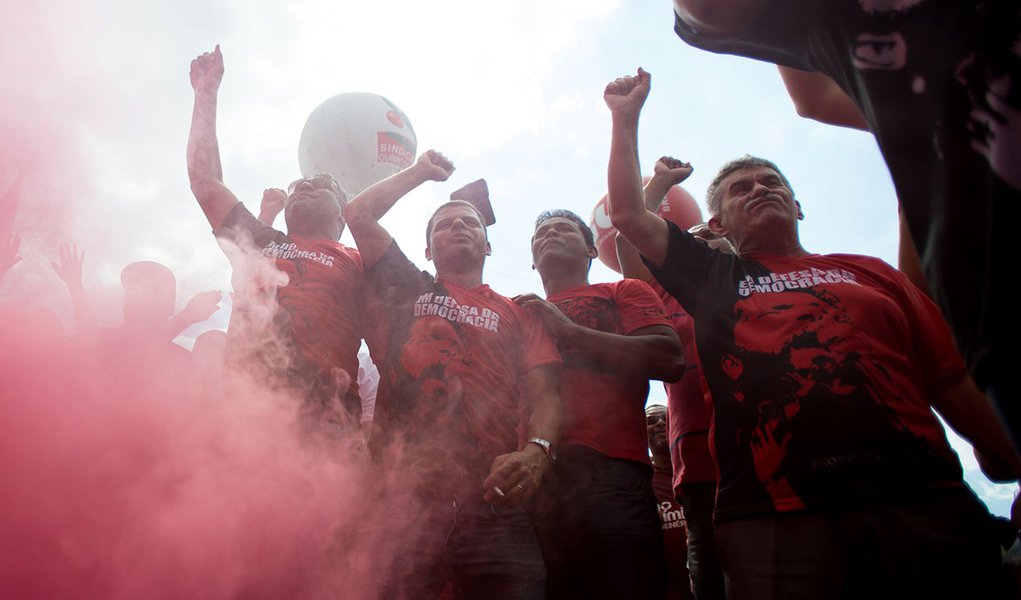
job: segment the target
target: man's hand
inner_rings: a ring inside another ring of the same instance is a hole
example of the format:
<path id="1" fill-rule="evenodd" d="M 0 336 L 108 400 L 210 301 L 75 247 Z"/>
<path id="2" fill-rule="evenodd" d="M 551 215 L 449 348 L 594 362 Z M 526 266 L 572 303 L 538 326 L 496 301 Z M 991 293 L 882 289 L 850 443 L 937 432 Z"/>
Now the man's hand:
<path id="1" fill-rule="evenodd" d="M 527 309 L 535 311 L 536 315 L 540 317 L 544 325 L 554 338 L 568 338 L 569 334 L 577 325 L 561 312 L 556 305 L 534 294 L 521 294 L 513 298 L 514 302 Z"/>
<path id="2" fill-rule="evenodd" d="M 418 159 L 415 168 L 423 175 L 426 180 L 439 181 L 446 181 L 455 169 L 454 164 L 440 152 L 433 150 L 426 150 Z"/>
<path id="3" fill-rule="evenodd" d="M 650 90 L 651 80 L 650 74 L 639 68 L 636 76 L 626 76 L 615 80 L 607 85 L 604 91 L 604 100 L 615 118 L 619 117 L 637 119 L 639 115 Z"/>
<path id="4" fill-rule="evenodd" d="M 219 45 L 216 45 L 213 51 L 202 54 L 192 61 L 190 72 L 191 83 L 196 95 L 215 95 L 222 80 L 224 69 L 223 60 Z"/>
<path id="5" fill-rule="evenodd" d="M 693 168 L 690 164 L 668 156 L 664 156 L 657 161 L 654 167 L 654 173 L 653 178 L 657 178 L 661 179 L 670 186 L 676 185 L 686 180 L 693 173 Z"/>
<path id="6" fill-rule="evenodd" d="M 7 244 L 0 243 L 0 277 L 2 277 L 9 269 L 22 260 L 22 257 L 18 255 L 20 247 L 20 236 L 14 233 Z"/>
<path id="7" fill-rule="evenodd" d="M 284 209 L 288 196 L 284 190 L 276 188 L 267 188 L 263 193 L 258 220 L 267 225 L 271 226 L 280 212 Z"/>
<path id="8" fill-rule="evenodd" d="M 197 323 L 206 320 L 212 316 L 219 308 L 218 304 L 222 297 L 222 292 L 215 290 L 211 291 L 201 292 L 192 297 L 182 311 L 183 314 L 190 323 Z"/>
<path id="9" fill-rule="evenodd" d="M 497 506 L 523 505 L 536 493 L 546 469 L 549 465 L 549 460 L 542 449 L 529 442 L 522 450 L 498 456 L 493 461 L 490 474 L 483 483 L 485 501 Z"/>
<path id="10" fill-rule="evenodd" d="M 83 284 L 83 274 L 84 252 L 79 250 L 76 244 L 66 243 L 59 248 L 60 264 L 51 261 L 52 267 L 58 276 L 65 284 L 69 288 L 81 287 Z"/>

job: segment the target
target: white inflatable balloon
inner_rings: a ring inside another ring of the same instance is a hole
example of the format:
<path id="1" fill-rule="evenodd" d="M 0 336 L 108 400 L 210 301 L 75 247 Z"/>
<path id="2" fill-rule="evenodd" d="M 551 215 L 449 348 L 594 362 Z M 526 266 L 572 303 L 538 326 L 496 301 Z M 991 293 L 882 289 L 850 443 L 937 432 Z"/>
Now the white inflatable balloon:
<path id="1" fill-rule="evenodd" d="M 298 150 L 300 171 L 306 177 L 323 173 L 330 173 L 350 195 L 357 194 L 370 185 L 411 165 L 416 157 L 417 141 L 413 127 L 405 114 L 395 105 L 384 97 L 374 94 L 357 92 L 341 94 L 325 101 L 310 113 L 301 134 Z"/>

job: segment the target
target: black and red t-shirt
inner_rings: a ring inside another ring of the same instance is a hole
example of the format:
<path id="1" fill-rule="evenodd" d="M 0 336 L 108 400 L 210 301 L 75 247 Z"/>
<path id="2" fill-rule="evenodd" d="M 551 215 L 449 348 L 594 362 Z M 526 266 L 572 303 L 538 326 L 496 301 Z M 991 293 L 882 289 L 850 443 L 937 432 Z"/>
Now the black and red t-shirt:
<path id="1" fill-rule="evenodd" d="M 383 445 L 399 454 L 398 463 L 427 474 L 431 471 L 465 473 L 485 477 L 495 457 L 518 449 L 520 440 L 519 425 L 528 414 L 519 389 L 524 374 L 532 368 L 561 364 L 554 342 L 537 317 L 484 285 L 467 289 L 418 269 L 394 243 L 368 271 L 385 309 L 386 333 L 383 353 L 373 354 L 387 393 L 377 397 L 377 413 L 385 420 L 377 431 L 383 436 Z"/>
<path id="2" fill-rule="evenodd" d="M 929 404 L 930 393 L 963 375 L 965 369 L 938 309 L 900 273 L 879 259 L 854 255 L 760 256 L 740 258 L 713 250 L 671 224 L 668 257 L 653 276 L 694 315 L 700 357 L 714 404 L 714 427 L 711 439 L 720 470 L 716 517 L 722 518 L 829 506 L 863 496 L 927 486 L 961 485 L 961 466 Z"/>
<path id="3" fill-rule="evenodd" d="M 609 371 L 596 365 L 588 355 L 561 342 L 559 346 L 564 359 L 564 370 L 561 376 L 561 396 L 564 408 L 564 423 L 560 443 L 587 446 L 609 457 L 626 459 L 648 464 L 648 443 L 644 408 L 649 388 L 648 379 L 630 374 Z M 669 325 L 661 301 L 646 283 L 635 279 L 625 279 L 617 282 L 586 285 L 551 295 L 548 299 L 576 324 L 595 330 L 627 336 L 642 328 L 655 325 Z"/>
<path id="4" fill-rule="evenodd" d="M 685 372 L 678 381 L 664 384 L 668 402 L 668 436 L 673 468 L 673 484 L 676 491 L 682 483 L 714 482 L 717 478 L 716 466 L 710 450 L 709 437 L 712 414 L 712 399 L 700 367 L 695 338 L 694 320 L 673 296 L 666 292 L 656 280 L 647 282 L 662 300 L 668 317 L 681 342 L 685 360 Z"/>
<path id="5" fill-rule="evenodd" d="M 837 0 L 815 1 L 768 0 L 761 3 L 760 15 L 738 34 L 721 35 L 689 26 L 676 15 L 675 30 L 687 43 L 710 51 L 740 55 L 827 75 L 856 101 L 873 132 L 895 184 L 897 196 L 935 298 L 952 327 L 958 346 L 977 381 L 982 385 L 991 380 L 1011 381 L 1017 328 L 1005 326 L 1015 320 L 1011 272 L 1015 248 L 1014 227 L 1021 219 L 1021 132 L 1021 58 L 1018 41 L 1021 31 L 1017 0 L 956 1 L 952 0 Z"/>
<path id="6" fill-rule="evenodd" d="M 235 361 L 267 363 L 259 367 L 294 373 L 296 379 L 318 378 L 328 388 L 339 378 L 339 385 L 348 385 L 344 404 L 357 423 L 360 406 L 357 385 L 358 362 L 357 354 L 371 316 L 366 309 L 366 287 L 359 252 L 335 241 L 289 236 L 257 220 L 243 204 L 238 203 L 215 232 L 234 268 L 232 280 L 235 291 L 235 303 L 230 322 L 228 353 Z"/>

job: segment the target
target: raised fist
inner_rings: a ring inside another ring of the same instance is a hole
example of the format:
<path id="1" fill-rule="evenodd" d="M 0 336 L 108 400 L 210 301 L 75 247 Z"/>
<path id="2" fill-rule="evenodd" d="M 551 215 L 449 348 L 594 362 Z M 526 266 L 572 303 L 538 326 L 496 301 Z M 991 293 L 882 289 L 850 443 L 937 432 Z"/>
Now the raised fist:
<path id="1" fill-rule="evenodd" d="M 211 94 L 216 93 L 223 77 L 224 69 L 223 60 L 219 45 L 216 45 L 213 51 L 202 54 L 192 61 L 190 73 L 191 84 L 197 94 Z"/>
<path id="2" fill-rule="evenodd" d="M 455 169 L 454 164 L 441 153 L 434 150 L 428 150 L 421 155 L 416 163 L 416 167 L 422 170 L 428 180 L 439 181 L 444 181 L 448 179 Z"/>
<path id="3" fill-rule="evenodd" d="M 261 202 L 259 220 L 265 224 L 271 225 L 279 213 L 284 209 L 288 196 L 284 190 L 276 188 L 269 188 L 264 190 Z"/>
<path id="4" fill-rule="evenodd" d="M 659 159 L 654 167 L 654 177 L 662 179 L 671 186 L 681 183 L 689 177 L 694 170 L 690 164 L 668 156 L 664 156 Z"/>
<path id="5" fill-rule="evenodd" d="M 636 76 L 627 76 L 614 80 L 607 85 L 604 91 L 604 100 L 614 115 L 637 117 L 650 91 L 651 75 L 639 68 Z"/>

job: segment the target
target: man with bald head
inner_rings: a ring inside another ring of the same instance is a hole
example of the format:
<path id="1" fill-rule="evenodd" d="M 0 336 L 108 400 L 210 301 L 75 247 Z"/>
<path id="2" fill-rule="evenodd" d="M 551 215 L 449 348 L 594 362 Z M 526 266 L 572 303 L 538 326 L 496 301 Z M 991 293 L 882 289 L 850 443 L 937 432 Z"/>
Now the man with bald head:
<path id="1" fill-rule="evenodd" d="M 311 416 L 331 422 L 331 429 L 358 431 L 361 402 L 357 390 L 358 352 L 371 311 L 367 311 L 361 260 L 357 250 L 338 243 L 345 226 L 343 211 L 348 197 L 331 175 L 317 175 L 292 182 L 284 207 L 287 234 L 257 220 L 224 183 L 216 134 L 216 98 L 224 70 L 220 46 L 196 58 L 191 64 L 191 82 L 196 96 L 187 152 L 190 187 L 232 264 L 235 301 L 229 329 L 228 364 L 234 373 L 240 372 L 260 386 L 298 397 Z"/>

